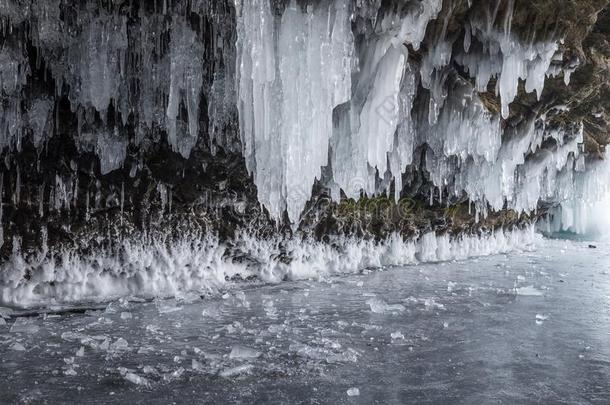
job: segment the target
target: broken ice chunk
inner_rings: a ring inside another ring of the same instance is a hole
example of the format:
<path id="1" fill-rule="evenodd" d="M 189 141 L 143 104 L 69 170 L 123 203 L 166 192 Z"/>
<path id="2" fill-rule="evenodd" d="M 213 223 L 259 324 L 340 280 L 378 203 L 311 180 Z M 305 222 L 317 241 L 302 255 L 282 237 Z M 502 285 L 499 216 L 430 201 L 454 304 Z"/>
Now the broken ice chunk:
<path id="1" fill-rule="evenodd" d="M 9 347 L 11 350 L 18 351 L 24 351 L 27 349 L 21 343 L 17 342 L 15 342 Z"/>
<path id="2" fill-rule="evenodd" d="M 175 302 L 169 302 L 165 303 L 158 303 L 157 308 L 158 312 L 161 314 L 165 314 L 181 311 L 184 307 L 175 305 Z"/>
<path id="3" fill-rule="evenodd" d="M 230 359 L 249 359 L 258 357 L 262 354 L 254 349 L 242 346 L 237 345 L 233 346 L 232 350 L 229 356 Z"/>
<path id="4" fill-rule="evenodd" d="M 347 389 L 347 395 L 351 397 L 355 396 L 359 396 L 360 394 L 359 388 L 355 387 L 354 387 Z"/>
<path id="5" fill-rule="evenodd" d="M 0 307 L 0 318 L 9 318 L 13 315 L 14 311 L 12 309 L 4 307 Z"/>
<path id="6" fill-rule="evenodd" d="M 515 288 L 516 295 L 525 296 L 543 296 L 543 292 L 541 290 L 537 289 L 533 286 L 527 286 L 523 287 Z"/>
<path id="7" fill-rule="evenodd" d="M 249 373 L 253 368 L 253 366 L 249 364 L 245 364 L 232 368 L 226 369 L 220 372 L 219 375 L 224 378 L 228 378 L 236 376 L 242 374 Z"/>
<path id="8" fill-rule="evenodd" d="M 370 307 L 371 311 L 375 313 L 396 312 L 400 312 L 405 310 L 404 306 L 400 304 L 395 304 L 391 305 L 378 298 L 373 298 L 366 301 L 366 302 Z"/>
<path id="9" fill-rule="evenodd" d="M 26 318 L 17 318 L 12 326 L 11 325 L 10 332 L 13 333 L 20 333 L 31 334 L 35 333 L 39 331 L 39 326 L 35 324 L 35 320 Z"/>
<path id="10" fill-rule="evenodd" d="M 402 339 L 404 340 L 404 335 L 399 331 L 395 331 L 397 332 L 391 333 L 391 337 L 393 340 Z"/>
<path id="11" fill-rule="evenodd" d="M 114 352 L 121 351 L 125 351 L 129 349 L 129 345 L 127 341 L 126 340 L 122 338 L 118 338 L 114 343 L 110 344 L 109 349 L 110 351 Z"/>
<path id="12" fill-rule="evenodd" d="M 193 370 L 199 371 L 204 370 L 204 368 L 203 364 L 198 361 L 194 359 L 192 359 L 191 366 Z"/>
<path id="13" fill-rule="evenodd" d="M 425 299 L 424 304 L 425 308 L 428 310 L 436 309 L 441 310 L 445 310 L 445 306 L 443 304 L 439 303 L 437 303 L 434 299 L 430 298 L 429 299 Z"/>
<path id="14" fill-rule="evenodd" d="M 136 374 L 132 372 L 127 372 L 124 376 L 125 379 L 130 382 L 136 385 L 144 386 L 148 386 L 149 382 L 146 378 L 139 376 Z"/>
<path id="15" fill-rule="evenodd" d="M 99 346 L 100 350 L 106 351 L 109 350 L 110 344 L 109 340 L 107 339 L 105 339 Z"/>
<path id="16" fill-rule="evenodd" d="M 548 319 L 548 315 L 538 314 L 536 314 L 536 323 L 537 325 L 541 325 Z"/>
<path id="17" fill-rule="evenodd" d="M 75 367 L 69 367 L 64 371 L 64 375 L 69 376 L 76 376 L 77 374 L 77 373 L 74 368 Z"/>

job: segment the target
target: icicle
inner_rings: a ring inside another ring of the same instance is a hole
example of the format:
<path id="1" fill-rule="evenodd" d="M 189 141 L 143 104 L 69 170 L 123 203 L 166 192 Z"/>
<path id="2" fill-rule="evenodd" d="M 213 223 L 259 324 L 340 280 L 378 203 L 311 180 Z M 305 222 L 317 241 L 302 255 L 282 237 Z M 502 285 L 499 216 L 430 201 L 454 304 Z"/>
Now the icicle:
<path id="1" fill-rule="evenodd" d="M 168 193 L 168 214 L 172 214 L 173 195 L 173 189 L 171 188 L 169 188 Z"/>
<path id="2" fill-rule="evenodd" d="M 43 181 L 43 185 L 42 183 L 39 188 L 38 204 L 38 212 L 41 219 L 44 218 L 44 196 L 45 184 Z"/>
<path id="3" fill-rule="evenodd" d="M 168 202 L 168 192 L 167 188 L 164 184 L 160 183 L 157 186 L 157 190 L 159 194 L 161 202 L 161 212 L 164 213 Z"/>
<path id="4" fill-rule="evenodd" d="M 86 202 L 85 217 L 85 221 L 87 221 L 87 223 L 90 219 L 90 193 L 88 189 L 87 188 L 86 197 Z"/>
<path id="5" fill-rule="evenodd" d="M 0 249 L 1 249 L 4 243 L 3 217 L 3 210 L 4 200 L 3 196 L 4 192 L 4 172 L 0 173 Z"/>
<path id="6" fill-rule="evenodd" d="M 275 30 L 276 22 L 272 14 L 268 0 L 254 0 L 238 4 L 238 56 L 237 61 L 239 96 L 240 128 L 248 170 L 253 171 L 258 188 L 259 198 L 275 218 L 279 218 L 286 208 L 292 222 L 296 222 L 309 196 L 315 179 L 321 177 L 321 169 L 328 161 L 328 149 L 333 127 L 332 122 L 333 108 L 349 100 L 350 96 L 354 46 L 350 17 L 350 1 L 336 0 L 328 4 L 322 3 L 303 11 L 294 0 L 288 5 Z"/>
<path id="7" fill-rule="evenodd" d="M 125 199 L 124 190 L 124 182 L 122 182 L 121 185 L 120 207 L 121 227 L 123 224 L 124 205 L 124 197 Z"/>
<path id="8" fill-rule="evenodd" d="M 19 165 L 16 165 L 16 177 L 15 186 L 13 194 L 13 204 L 15 207 L 20 204 L 21 190 L 21 177 Z"/>

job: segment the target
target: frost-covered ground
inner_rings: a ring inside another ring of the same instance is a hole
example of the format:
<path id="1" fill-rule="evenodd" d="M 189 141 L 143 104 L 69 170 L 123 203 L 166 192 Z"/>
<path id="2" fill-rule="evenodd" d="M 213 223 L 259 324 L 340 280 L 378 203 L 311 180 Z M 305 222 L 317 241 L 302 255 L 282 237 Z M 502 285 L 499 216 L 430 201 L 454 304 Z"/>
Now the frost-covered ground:
<path id="1" fill-rule="evenodd" d="M 1 310 L 0 329 L 0 403 L 333 403 L 610 403 L 610 243 L 599 243 L 596 250 L 579 241 L 545 240 L 536 252 L 523 252 L 462 261 L 369 271 L 314 281 L 288 282 L 258 287 L 247 283 L 215 299 L 191 299 L 150 302 L 120 301 L 85 311 L 18 317 L 8 309 Z"/>

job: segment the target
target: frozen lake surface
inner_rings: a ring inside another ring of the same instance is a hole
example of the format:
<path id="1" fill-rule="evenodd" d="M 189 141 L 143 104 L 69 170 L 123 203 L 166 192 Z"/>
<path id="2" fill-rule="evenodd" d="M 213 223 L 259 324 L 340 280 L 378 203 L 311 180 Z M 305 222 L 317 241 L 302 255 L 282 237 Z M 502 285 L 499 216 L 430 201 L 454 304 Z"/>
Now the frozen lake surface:
<path id="1" fill-rule="evenodd" d="M 482 404 L 571 403 L 610 403 L 610 244 L 599 243 L 594 250 L 583 241 L 545 240 L 537 251 L 495 256 L 466 261 L 377 270 L 320 280 L 264 285 L 243 284 L 218 298 L 187 297 L 183 299 L 146 302 L 120 301 L 87 310 L 21 316 L 6 309 L 0 311 L 0 403 L 123 403 L 127 404 L 210 403 L 346 404 L 451 403 Z"/>

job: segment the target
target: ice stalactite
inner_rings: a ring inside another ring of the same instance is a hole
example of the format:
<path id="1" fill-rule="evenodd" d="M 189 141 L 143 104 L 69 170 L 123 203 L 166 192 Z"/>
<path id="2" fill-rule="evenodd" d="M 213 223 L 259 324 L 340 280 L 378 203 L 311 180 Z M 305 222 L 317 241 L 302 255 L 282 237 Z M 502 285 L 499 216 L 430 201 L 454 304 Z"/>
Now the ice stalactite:
<path id="1" fill-rule="evenodd" d="M 106 131 L 99 133 L 95 135 L 96 140 L 95 151 L 100 160 L 100 171 L 103 176 L 121 167 L 126 157 L 127 140 L 121 137 L 116 129 L 114 132 Z"/>
<path id="2" fill-rule="evenodd" d="M 124 146 L 131 144 L 142 150 L 159 141 L 158 133 L 164 133 L 172 150 L 187 158 L 201 136 L 202 110 L 206 99 L 209 112 L 210 139 L 222 146 L 235 144 L 236 136 L 230 133 L 236 117 L 234 81 L 235 67 L 235 53 L 234 12 L 227 3 L 203 0 L 166 4 L 166 14 L 151 2 L 134 2 L 123 6 L 90 2 L 78 2 L 68 8 L 59 2 L 7 0 L 0 5 L 0 19 L 6 38 L 0 47 L 0 150 L 20 150 L 23 139 L 31 139 L 36 148 L 42 148 L 49 139 L 67 129 L 72 132 L 78 151 L 95 151 L 102 157 L 120 151 L 113 159 L 118 160 L 125 157 Z M 72 120 L 61 107 L 66 100 L 78 121 L 76 131 L 63 125 Z M 121 167 L 123 162 L 115 162 L 109 166 L 102 160 L 104 174 Z M 135 136 L 131 136 L 131 125 L 135 126 Z"/>
<path id="3" fill-rule="evenodd" d="M 534 43 L 524 44 L 502 32 L 492 31 L 485 34 L 482 39 L 484 43 L 482 52 L 488 55 L 483 55 L 472 52 L 456 55 L 456 60 L 466 68 L 470 75 L 476 78 L 477 90 L 485 92 L 491 79 L 497 76 L 498 82 L 498 92 L 502 101 L 502 116 L 507 119 L 509 115 L 509 105 L 513 102 L 517 95 L 519 79 L 526 80 L 526 92 L 535 92 L 540 97 L 543 90 L 547 72 L 550 66 L 554 55 L 558 48 L 556 41 L 546 41 Z"/>
<path id="4" fill-rule="evenodd" d="M 287 208 L 290 220 L 296 223 L 311 193 L 311 186 L 321 175 L 321 167 L 329 163 L 329 148 L 335 183 L 350 196 L 357 196 L 361 189 L 374 194 L 376 171 L 383 175 L 388 169 L 388 154 L 392 154 L 390 165 L 400 173 L 409 163 L 412 150 L 406 116 L 410 113 L 412 99 L 414 95 L 415 79 L 407 72 L 408 53 L 405 43 L 418 47 L 424 37 L 427 24 L 440 12 L 441 2 L 437 0 L 422 2 L 420 7 L 413 7 L 402 17 L 391 11 L 385 12 L 365 44 L 356 49 L 351 24 L 352 7 L 348 1 L 341 0 L 327 1 L 304 9 L 292 1 L 281 17 L 273 16 L 268 0 L 260 0 L 241 5 L 238 14 L 238 42 L 241 53 L 238 59 L 241 128 L 245 154 L 249 169 L 254 172 L 260 198 L 276 219 Z M 405 83 L 412 86 L 401 91 Z M 397 137 L 399 126 L 402 136 Z M 333 112 L 337 115 L 333 124 Z"/>
<path id="5" fill-rule="evenodd" d="M 332 151 L 330 159 L 333 175 L 333 182 L 351 198 L 359 198 L 361 191 L 373 196 L 379 191 L 378 178 L 396 179 L 395 195 L 397 199 L 402 188 L 401 175 L 413 160 L 414 132 L 411 112 L 419 80 L 413 67 L 410 63 L 406 43 L 418 50 L 423 41 L 428 23 L 438 15 L 443 4 L 439 1 L 422 1 L 417 7 L 408 7 L 402 15 L 395 12 L 378 10 L 380 16 L 368 38 L 359 46 L 357 52 L 360 68 L 353 71 L 353 84 L 350 102 L 336 111 L 335 127 L 331 144 Z"/>
<path id="6" fill-rule="evenodd" d="M 3 99 L 0 103 L 0 150 L 7 148 L 21 150 L 21 142 L 24 114 L 21 101 L 21 94 L 22 88 L 26 85 L 30 70 L 23 47 L 18 43 L 6 41 L 0 49 L 0 94 L 3 94 Z"/>
<path id="7" fill-rule="evenodd" d="M 197 39 L 196 34 L 183 22 L 175 23 L 172 33 L 171 50 L 169 99 L 167 109 L 167 129 L 169 142 L 172 146 L 173 150 L 188 158 L 198 138 L 199 132 L 199 109 L 203 83 L 203 47 Z M 179 119 L 179 110 L 181 101 L 186 107 L 187 112 L 186 123 Z"/>
<path id="8" fill-rule="evenodd" d="M 4 173 L 0 173 L 0 249 L 4 244 L 4 229 L 2 219 L 3 219 L 4 201 Z"/>
<path id="9" fill-rule="evenodd" d="M 466 196 L 474 203 L 478 213 L 507 208 L 529 213 L 536 210 L 540 202 L 550 202 L 560 197 L 553 189 L 560 186 L 561 173 L 574 171 L 580 155 L 581 130 L 546 128 L 545 117 L 534 115 L 516 124 L 506 122 L 521 79 L 526 92 L 542 95 L 546 78 L 560 74 L 562 57 L 558 52 L 560 40 L 553 32 L 542 38 L 532 36 L 526 41 L 512 31 L 513 1 L 489 3 L 483 12 L 473 12 L 464 29 L 463 45 L 447 34 L 452 8 L 444 13 L 419 61 L 411 61 L 408 48 L 418 51 L 430 24 L 442 11 L 442 2 L 430 0 L 382 9 L 372 3 L 351 5 L 338 0 L 326 1 L 304 9 L 294 2 L 278 16 L 273 13 L 267 0 L 241 4 L 238 16 L 238 45 L 241 51 L 238 61 L 241 131 L 249 170 L 254 173 L 261 201 L 276 219 L 287 209 L 291 222 L 297 222 L 315 180 L 320 178 L 320 168 L 329 163 L 332 178 L 325 180 L 336 199 L 342 190 L 349 198 L 358 198 L 363 192 L 370 196 L 387 191 L 393 180 L 396 199 L 405 186 L 402 177 L 408 166 L 419 162 L 416 151 L 425 150 L 424 166 L 441 198 L 446 194 L 455 200 Z M 500 99 L 500 114 L 493 113 L 478 95 L 486 92 L 493 79 L 496 83 L 496 93 Z M 336 97 L 337 87 L 327 83 L 337 76 L 337 64 L 340 68 L 341 97 Z M 369 21 L 367 30 L 353 21 L 354 15 Z M 327 62 L 311 67 L 321 53 Z M 314 37 L 307 33 L 317 24 L 321 24 Z M 333 27 L 342 27 L 340 35 L 335 36 Z M 325 46 L 325 40 L 342 46 Z M 563 73 L 569 77 L 571 67 Z"/>
<path id="10" fill-rule="evenodd" d="M 565 231 L 581 234 L 593 235 L 602 235 L 607 237 L 610 224 L 610 217 L 608 213 L 610 202 L 610 161 L 606 160 L 593 162 L 585 169 L 584 159 L 578 159 L 575 163 L 577 168 L 574 172 L 562 171 L 558 177 L 556 190 L 559 203 L 540 224 L 540 228 L 544 231 L 550 233 Z"/>
<path id="11" fill-rule="evenodd" d="M 349 1 L 340 0 L 330 3 L 323 2 L 304 11 L 294 0 L 288 6 L 279 20 L 273 17 L 268 0 L 256 0 L 242 3 L 238 11 L 238 54 L 240 100 L 239 104 L 242 141 L 249 170 L 254 172 L 259 198 L 277 219 L 287 208 L 291 221 L 297 221 L 309 197 L 315 179 L 321 177 L 321 168 L 328 162 L 328 148 L 333 126 L 333 109 L 349 100 L 354 48 L 350 19 Z"/>
<path id="12" fill-rule="evenodd" d="M 317 180 L 331 191 L 332 198 L 381 195 L 393 189 L 396 200 L 402 195 L 432 195 L 431 204 L 471 201 L 479 214 L 507 208 L 529 214 L 542 203 L 560 203 L 578 180 L 583 161 L 579 128 L 551 127 L 537 108 L 548 102 L 542 96 L 547 78 L 563 75 L 566 84 L 579 63 L 578 57 L 566 60 L 559 31 L 534 29 L 527 35 L 512 29 L 515 1 L 462 2 L 435 0 L 328 0 L 310 1 L 238 0 L 234 2 L 200 0 L 169 2 L 81 2 L 67 9 L 55 1 L 1 1 L 0 19 L 6 38 L 0 49 L 0 151 L 12 154 L 30 141 L 39 153 L 53 136 L 71 136 L 78 154 L 95 153 L 101 163 L 92 171 L 103 176 L 124 167 L 132 179 L 149 169 L 143 155 L 166 146 L 187 160 L 202 140 L 213 155 L 221 148 L 232 153 L 241 152 L 257 186 L 258 198 L 276 221 L 285 215 L 296 226 Z M 536 94 L 540 105 L 523 114 L 514 102 L 521 86 L 526 94 Z M 410 184 L 411 173 L 421 185 Z"/>

